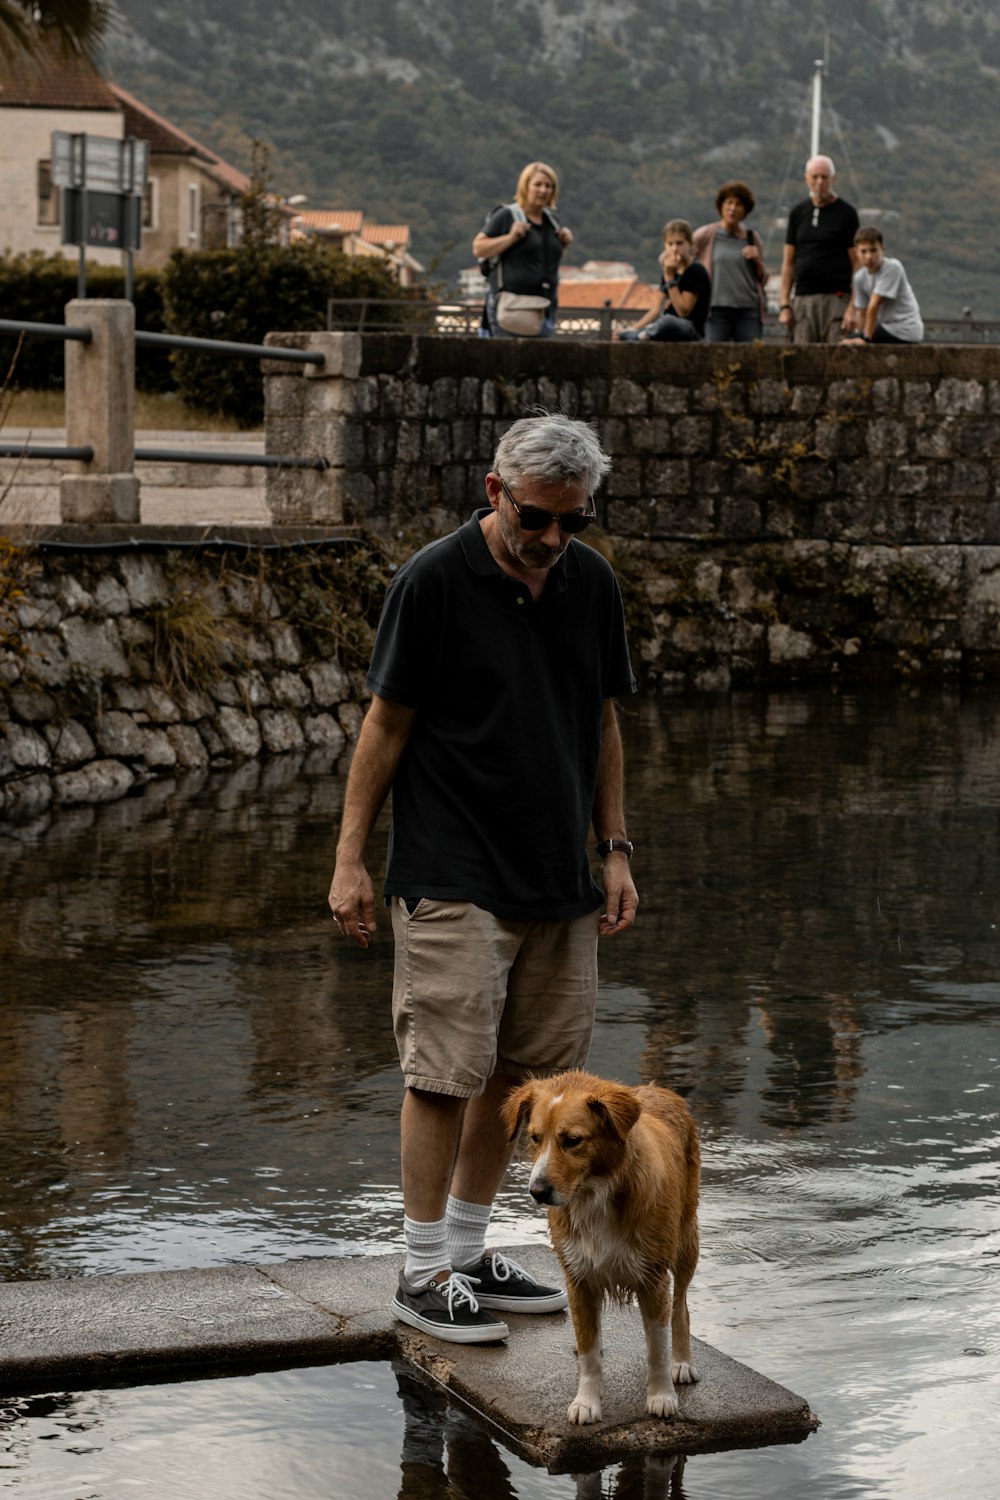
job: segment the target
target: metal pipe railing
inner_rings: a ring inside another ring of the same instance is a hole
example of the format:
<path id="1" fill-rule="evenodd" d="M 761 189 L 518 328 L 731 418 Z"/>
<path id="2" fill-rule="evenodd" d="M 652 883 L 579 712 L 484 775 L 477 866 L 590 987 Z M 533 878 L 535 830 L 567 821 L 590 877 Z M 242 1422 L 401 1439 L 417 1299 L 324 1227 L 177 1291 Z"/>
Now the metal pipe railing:
<path id="1" fill-rule="evenodd" d="M 91 328 L 15 320 L 0 319 L 0 334 L 24 335 L 77 341 L 87 343 L 92 342 L 92 332 Z"/>
<path id="2" fill-rule="evenodd" d="M 249 467 L 308 469 L 323 471 L 330 467 L 329 461 L 321 456 L 307 458 L 287 455 L 262 454 L 248 454 L 148 448 L 135 448 L 134 460 L 148 462 L 172 462 Z"/>
<path id="3" fill-rule="evenodd" d="M 7 458 L 48 459 L 71 459 L 91 462 L 95 454 L 92 446 L 50 446 L 10 443 L 0 443 L 0 457 Z"/>
<path id="4" fill-rule="evenodd" d="M 290 363 L 308 364 L 321 366 L 326 362 L 323 353 L 292 349 L 281 346 L 271 346 L 177 335 L 156 333 L 137 330 L 135 334 L 136 345 L 209 353 L 222 356 L 279 360 Z"/>

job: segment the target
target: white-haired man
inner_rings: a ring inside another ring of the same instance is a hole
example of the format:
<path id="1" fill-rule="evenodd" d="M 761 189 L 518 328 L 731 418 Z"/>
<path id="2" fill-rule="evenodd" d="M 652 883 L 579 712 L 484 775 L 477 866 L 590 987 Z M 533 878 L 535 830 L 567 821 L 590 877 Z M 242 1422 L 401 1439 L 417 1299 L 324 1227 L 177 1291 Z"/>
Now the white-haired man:
<path id="1" fill-rule="evenodd" d="M 805 177 L 810 196 L 795 205 L 789 214 L 781 278 L 779 319 L 796 343 L 836 343 L 856 325 L 852 302 L 852 276 L 859 263 L 853 240 L 859 227 L 858 211 L 834 192 L 835 166 L 828 156 L 813 156 L 806 164 Z"/>
<path id="2" fill-rule="evenodd" d="M 393 1023 L 405 1087 L 400 1124 L 406 1260 L 392 1305 L 397 1318 L 440 1339 L 464 1343 L 494 1341 L 509 1332 L 495 1312 L 551 1313 L 567 1306 L 563 1289 L 539 1286 L 522 1267 L 484 1244 L 491 1207 L 512 1150 L 498 1112 L 505 1094 L 526 1076 L 584 1066 L 596 1007 L 598 937 L 626 932 L 638 908 L 623 808 L 622 749 L 613 699 L 635 691 L 625 636 L 622 602 L 614 572 L 596 550 L 573 540 L 595 517 L 594 494 L 611 465 L 588 425 L 557 414 L 516 421 L 501 438 L 485 483 L 487 504 L 456 531 L 419 550 L 395 575 L 386 598 L 367 680 L 372 696 L 349 773 L 329 903 L 340 932 L 366 948 L 375 927 L 375 898 L 363 857 L 370 831 L 391 788 L 393 817 L 384 890 L 395 937 Z M 587 846 L 591 825 L 598 840 L 602 890 L 594 883 Z"/>

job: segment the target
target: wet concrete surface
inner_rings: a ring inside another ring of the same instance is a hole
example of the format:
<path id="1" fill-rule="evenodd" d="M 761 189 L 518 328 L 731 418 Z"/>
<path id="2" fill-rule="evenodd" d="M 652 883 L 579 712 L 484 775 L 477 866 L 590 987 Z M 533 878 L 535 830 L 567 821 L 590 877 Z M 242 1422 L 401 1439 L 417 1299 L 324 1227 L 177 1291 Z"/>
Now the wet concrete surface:
<path id="1" fill-rule="evenodd" d="M 87 1389 L 197 1375 L 220 1375 L 288 1365 L 404 1356 L 488 1422 L 514 1450 L 558 1473 L 637 1451 L 692 1452 L 800 1441 L 819 1425 L 806 1400 L 696 1339 L 693 1353 L 702 1378 L 697 1385 L 679 1388 L 680 1414 L 668 1422 L 644 1416 L 644 1340 L 638 1311 L 609 1308 L 604 1322 L 604 1421 L 590 1428 L 571 1428 L 565 1413 L 577 1385 L 574 1340 L 569 1314 L 509 1318 L 510 1338 L 498 1345 L 455 1346 L 429 1338 L 396 1322 L 388 1309 L 401 1262 L 395 1255 L 302 1259 L 278 1264 L 0 1284 L 0 1394 Z M 559 1280 L 552 1252 L 532 1245 L 514 1250 L 517 1259 L 542 1280 Z"/>

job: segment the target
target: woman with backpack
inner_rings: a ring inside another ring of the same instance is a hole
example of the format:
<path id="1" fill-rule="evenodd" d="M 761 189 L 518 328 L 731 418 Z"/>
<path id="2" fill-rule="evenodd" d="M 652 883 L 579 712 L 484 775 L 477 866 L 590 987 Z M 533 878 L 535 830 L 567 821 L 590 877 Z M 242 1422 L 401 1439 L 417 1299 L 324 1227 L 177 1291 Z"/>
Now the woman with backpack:
<path id="1" fill-rule="evenodd" d="M 555 213 L 559 187 L 557 173 L 544 162 L 530 162 L 520 174 L 514 202 L 496 207 L 487 217 L 471 248 L 489 279 L 481 335 L 495 338 L 517 336 L 546 337 L 554 331 L 557 301 L 558 269 L 563 252 L 573 240 L 570 229 L 560 225 Z"/>

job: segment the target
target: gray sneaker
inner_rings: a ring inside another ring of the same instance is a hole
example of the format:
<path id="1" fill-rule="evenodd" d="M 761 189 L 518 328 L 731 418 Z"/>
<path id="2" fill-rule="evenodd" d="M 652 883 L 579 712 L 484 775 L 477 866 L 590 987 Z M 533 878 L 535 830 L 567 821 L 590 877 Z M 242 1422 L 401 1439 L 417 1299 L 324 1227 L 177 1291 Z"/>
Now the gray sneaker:
<path id="1" fill-rule="evenodd" d="M 563 1289 L 544 1286 L 536 1282 L 525 1268 L 497 1250 L 488 1250 L 480 1261 L 460 1268 L 459 1274 L 476 1284 L 476 1297 L 480 1306 L 504 1312 L 543 1314 L 564 1310 L 568 1305 L 568 1297 Z"/>
<path id="2" fill-rule="evenodd" d="M 467 1275 L 453 1272 L 445 1281 L 432 1281 L 423 1287 L 412 1287 L 400 1274 L 399 1285 L 391 1305 L 397 1319 L 445 1341 L 459 1343 L 476 1343 L 502 1340 L 508 1336 L 509 1330 L 506 1324 L 481 1308 Z"/>

